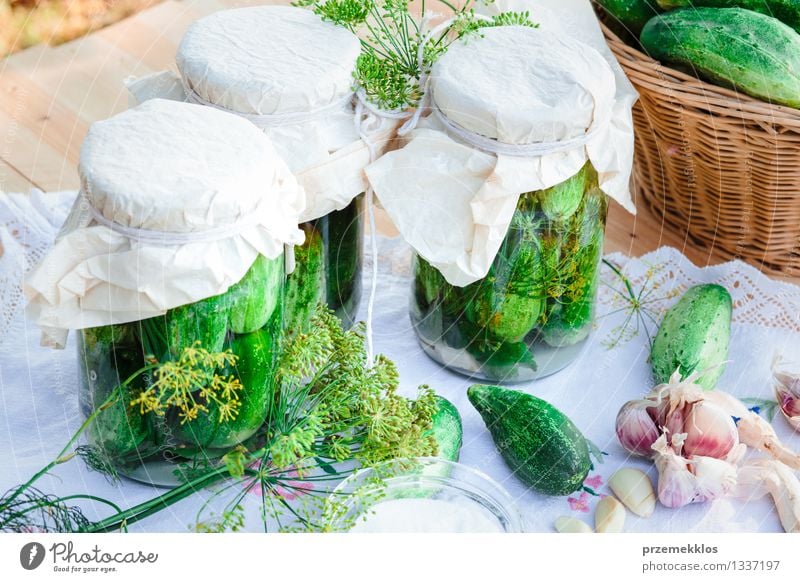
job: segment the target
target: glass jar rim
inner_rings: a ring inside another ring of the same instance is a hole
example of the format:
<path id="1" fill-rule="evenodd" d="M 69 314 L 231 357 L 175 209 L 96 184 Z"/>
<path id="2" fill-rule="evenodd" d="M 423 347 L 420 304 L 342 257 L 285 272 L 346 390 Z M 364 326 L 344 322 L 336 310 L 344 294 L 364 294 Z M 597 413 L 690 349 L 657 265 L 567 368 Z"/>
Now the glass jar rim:
<path id="1" fill-rule="evenodd" d="M 521 533 L 525 531 L 524 519 L 515 501 L 504 487 L 480 470 L 464 464 L 437 457 L 415 457 L 389 460 L 370 467 L 359 469 L 340 483 L 331 493 L 331 498 L 340 498 L 358 490 L 361 495 L 348 498 L 341 504 L 347 515 L 355 513 L 355 517 L 362 516 L 371 505 L 359 509 L 357 505 L 374 493 L 374 505 L 391 498 L 388 494 L 401 492 L 427 489 L 444 490 L 478 504 L 497 520 L 505 533 Z M 342 531 L 341 525 L 334 518 L 331 523 L 335 531 Z M 424 469 L 433 469 L 426 473 Z"/>

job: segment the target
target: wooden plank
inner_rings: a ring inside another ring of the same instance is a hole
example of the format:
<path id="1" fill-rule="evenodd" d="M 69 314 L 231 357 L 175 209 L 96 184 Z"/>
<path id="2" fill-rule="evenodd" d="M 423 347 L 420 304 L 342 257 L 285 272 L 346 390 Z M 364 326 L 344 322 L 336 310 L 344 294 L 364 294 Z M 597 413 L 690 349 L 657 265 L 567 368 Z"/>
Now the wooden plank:
<path id="1" fill-rule="evenodd" d="M 5 66 L 0 74 L 0 109 L 17 123 L 31 132 L 45 144 L 60 152 L 66 160 L 73 163 L 77 162 L 80 145 L 89 125 L 82 120 L 72 111 L 59 101 L 58 94 L 60 87 L 56 86 L 48 90 L 38 87 L 23 75 L 18 73 L 12 66 Z M 22 172 L 22 166 L 5 157 L 1 156 Z M 26 174 L 33 182 L 37 181 L 34 177 Z"/>
<path id="2" fill-rule="evenodd" d="M 29 192 L 33 185 L 20 173 L 15 169 L 0 159 L 0 193 L 21 192 Z"/>
<path id="3" fill-rule="evenodd" d="M 136 15 L 106 28 L 102 29 L 93 35 L 99 37 L 113 45 L 123 52 L 136 58 L 142 65 L 154 70 L 174 69 L 174 61 L 177 44 L 170 39 L 162 35 L 158 28 L 146 23 Z M 172 5 L 177 3 L 168 2 L 164 4 Z M 173 10 L 177 10 L 178 7 L 173 6 Z M 168 15 L 164 15 L 165 20 Z"/>
<path id="4" fill-rule="evenodd" d="M 79 183 L 75 163 L 67 160 L 61 150 L 49 144 L 47 140 L 24 125 L 25 117 L 12 110 L 11 115 L 0 109 L 0 159 L 6 162 L 33 184 L 46 191 L 78 188 Z M 22 108 L 22 104 L 16 106 Z"/>
<path id="5" fill-rule="evenodd" d="M 55 97 L 59 103 L 87 124 L 99 119 L 104 119 L 128 107 L 128 97 L 122 81 L 128 74 L 141 75 L 153 72 L 150 68 L 143 65 L 137 60 L 100 37 L 92 35 L 45 52 L 33 67 L 26 61 L 20 62 L 12 56 L 6 65 L 39 89 L 46 92 L 55 87 L 57 91 Z"/>

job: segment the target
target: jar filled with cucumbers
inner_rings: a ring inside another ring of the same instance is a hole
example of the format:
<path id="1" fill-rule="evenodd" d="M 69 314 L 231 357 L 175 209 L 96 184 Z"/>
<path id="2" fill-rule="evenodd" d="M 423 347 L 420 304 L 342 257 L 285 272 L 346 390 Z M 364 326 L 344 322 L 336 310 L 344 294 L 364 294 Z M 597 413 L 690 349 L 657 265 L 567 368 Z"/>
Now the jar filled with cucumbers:
<path id="1" fill-rule="evenodd" d="M 195 22 L 187 31 L 175 56 L 182 90 L 189 101 L 228 111 L 247 119 L 267 134 L 306 192 L 306 206 L 300 218 L 306 241 L 295 249 L 294 264 L 287 277 L 285 300 L 285 328 L 292 334 L 306 330 L 318 302 L 327 303 L 348 328 L 354 322 L 361 294 L 362 244 L 363 233 L 362 204 L 365 183 L 362 171 L 370 156 L 356 128 L 352 75 L 361 49 L 358 37 L 345 28 L 326 21 L 307 9 L 285 6 L 257 6 L 216 12 Z"/>
<path id="2" fill-rule="evenodd" d="M 32 307 L 50 342 L 63 345 L 67 330 L 76 330 L 80 367 L 80 408 L 91 419 L 86 434 L 102 462 L 133 478 L 163 486 L 175 485 L 186 472 L 218 463 L 229 449 L 256 437 L 271 413 L 282 333 L 285 290 L 285 248 L 303 241 L 298 223 L 303 191 L 264 133 L 238 117 L 211 108 L 155 98 L 131 110 L 92 125 L 82 147 L 79 167 L 82 188 L 62 235 L 32 278 Z"/>
<path id="3" fill-rule="evenodd" d="M 387 154 L 366 170 L 383 207 L 414 250 L 410 319 L 423 349 L 434 360 L 455 371 L 495 382 L 516 382 L 537 379 L 559 371 L 577 358 L 592 331 L 609 196 L 633 212 L 628 186 L 632 163 L 633 137 L 629 101 L 619 97 L 618 79 L 606 58 L 590 46 L 542 27 L 509 26 L 483 30 L 480 38 L 454 42 L 432 68 L 428 98 L 430 114 L 422 118 L 401 148 Z"/>
<path id="4" fill-rule="evenodd" d="M 506 235 L 485 278 L 463 287 L 452 285 L 425 259 L 415 255 L 411 319 L 423 349 L 434 358 L 464 373 L 494 380 L 527 380 L 560 370 L 577 356 L 592 329 L 603 247 L 607 205 L 605 194 L 599 189 L 596 170 L 588 163 L 577 175 L 554 187 L 521 195 Z"/>

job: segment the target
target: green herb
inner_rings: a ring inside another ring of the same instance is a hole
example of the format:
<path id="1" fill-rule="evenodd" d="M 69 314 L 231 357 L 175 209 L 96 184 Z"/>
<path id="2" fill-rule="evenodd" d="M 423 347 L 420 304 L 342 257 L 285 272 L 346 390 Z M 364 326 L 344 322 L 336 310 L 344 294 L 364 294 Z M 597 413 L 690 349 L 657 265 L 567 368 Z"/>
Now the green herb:
<path id="1" fill-rule="evenodd" d="M 101 470 L 113 478 L 117 475 L 110 460 L 94 447 L 71 448 L 102 412 L 120 401 L 121 395 L 140 375 L 153 373 L 154 383 L 130 403 L 132 410 L 145 414 L 175 409 L 190 417 L 208 413 L 188 396 L 228 380 L 209 370 L 231 363 L 231 353 L 209 353 L 196 346 L 185 348 L 178 361 L 146 366 L 114 390 L 109 398 L 87 419 L 55 459 L 25 483 L 0 497 L 0 531 L 104 532 L 121 530 L 211 486 L 213 492 L 197 513 L 196 531 L 240 530 L 244 525 L 244 511 L 251 493 L 258 493 L 264 530 L 276 523 L 279 530 L 327 530 L 326 514 L 335 513 L 336 502 L 329 502 L 330 487 L 359 468 L 395 458 L 436 455 L 438 446 L 431 434 L 432 418 L 437 409 L 434 393 L 428 387 L 421 387 L 414 401 L 399 395 L 399 376 L 393 363 L 381 355 L 372 367 L 366 367 L 363 324 L 344 332 L 338 319 L 326 308 L 319 305 L 308 332 L 295 335 L 284 344 L 277 380 L 279 387 L 276 401 L 262 429 L 244 445 L 233 446 L 219 460 L 205 459 L 191 464 L 182 484 L 139 505 L 123 510 L 109 501 L 90 495 L 59 497 L 43 493 L 32 485 L 56 466 L 80 455 L 95 470 Z M 114 513 L 97 522 L 88 521 L 78 508 L 68 505 L 71 500 L 98 501 L 110 507 Z M 211 501 L 224 498 L 225 506 L 220 514 L 210 512 Z M 229 385 L 229 399 L 237 392 Z M 186 413 L 195 405 L 196 415 Z M 206 385 L 194 385 L 203 377 Z"/>
<path id="2" fill-rule="evenodd" d="M 530 19 L 528 12 L 508 12 L 486 18 L 479 18 L 474 11 L 474 6 L 483 0 L 467 0 L 460 8 L 446 0 L 437 0 L 436 7 L 443 12 L 443 20 L 451 20 L 450 24 L 430 37 L 424 19 L 411 14 L 408 0 L 298 0 L 294 5 L 308 7 L 324 19 L 344 27 L 361 37 L 362 49 L 354 74 L 356 86 L 364 91 L 367 100 L 385 110 L 400 110 L 420 104 L 424 89 L 420 84 L 421 78 L 430 71 L 433 64 L 454 41 L 467 35 L 479 33 L 481 28 L 511 25 L 537 27 Z M 426 15 L 426 1 L 422 0 L 419 14 Z"/>
<path id="3" fill-rule="evenodd" d="M 637 291 L 632 281 L 622 272 L 620 267 L 610 261 L 603 259 L 603 263 L 622 284 L 622 287 L 607 282 L 603 283 L 614 293 L 614 301 L 622 306 L 600 316 L 605 317 L 624 312 L 626 316 L 622 323 L 614 328 L 611 333 L 612 337 L 603 343 L 608 349 L 612 349 L 624 342 L 629 341 L 643 331 L 646 335 L 651 348 L 654 340 L 650 327 L 658 328 L 658 320 L 665 309 L 662 303 L 680 294 L 676 288 L 664 294 L 658 294 L 661 285 L 654 279 L 664 266 L 653 266 L 648 269 Z"/>

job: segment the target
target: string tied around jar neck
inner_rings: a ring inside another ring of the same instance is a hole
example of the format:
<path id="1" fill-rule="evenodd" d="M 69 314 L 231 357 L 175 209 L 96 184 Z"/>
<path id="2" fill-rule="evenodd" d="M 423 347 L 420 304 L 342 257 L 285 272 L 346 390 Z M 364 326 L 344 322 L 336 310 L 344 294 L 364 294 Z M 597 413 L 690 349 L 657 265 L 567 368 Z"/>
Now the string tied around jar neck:
<path id="1" fill-rule="evenodd" d="M 163 247 L 180 246 L 196 243 L 209 243 L 227 239 L 236 236 L 249 229 L 261 225 L 261 220 L 258 214 L 252 213 L 243 216 L 237 220 L 228 224 L 201 230 L 182 232 L 149 229 L 138 227 L 129 226 L 108 218 L 95 206 L 83 186 L 79 191 L 78 196 L 82 201 L 82 206 L 88 210 L 89 223 L 93 222 L 102 226 L 117 234 L 137 243 Z M 285 268 L 288 275 L 295 269 L 294 245 L 284 245 L 284 254 Z"/>
<path id="2" fill-rule="evenodd" d="M 354 93 L 348 93 L 341 98 L 321 107 L 305 111 L 264 114 L 246 113 L 230 109 L 212 102 L 199 95 L 181 74 L 180 81 L 188 102 L 213 108 L 236 115 L 249 121 L 257 127 L 264 129 L 301 124 L 320 119 L 344 109 L 353 103 Z"/>
<path id="3" fill-rule="evenodd" d="M 431 96 L 430 86 L 431 82 L 431 71 L 424 71 L 424 48 L 435 35 L 440 33 L 453 23 L 454 19 L 448 19 L 435 27 L 427 33 L 419 47 L 417 56 L 419 69 L 423 71 L 419 80 L 423 98 L 411 117 L 398 129 L 398 136 L 404 136 L 414 130 L 423 115 L 429 114 L 438 120 L 448 135 L 460 142 L 490 154 L 529 158 L 540 157 L 552 154 L 567 152 L 587 145 L 611 123 L 611 115 L 599 119 L 595 119 L 586 132 L 575 137 L 551 142 L 517 143 L 509 143 L 485 136 L 468 129 L 451 120 Z M 482 15 L 475 15 L 480 19 L 491 20 Z"/>

